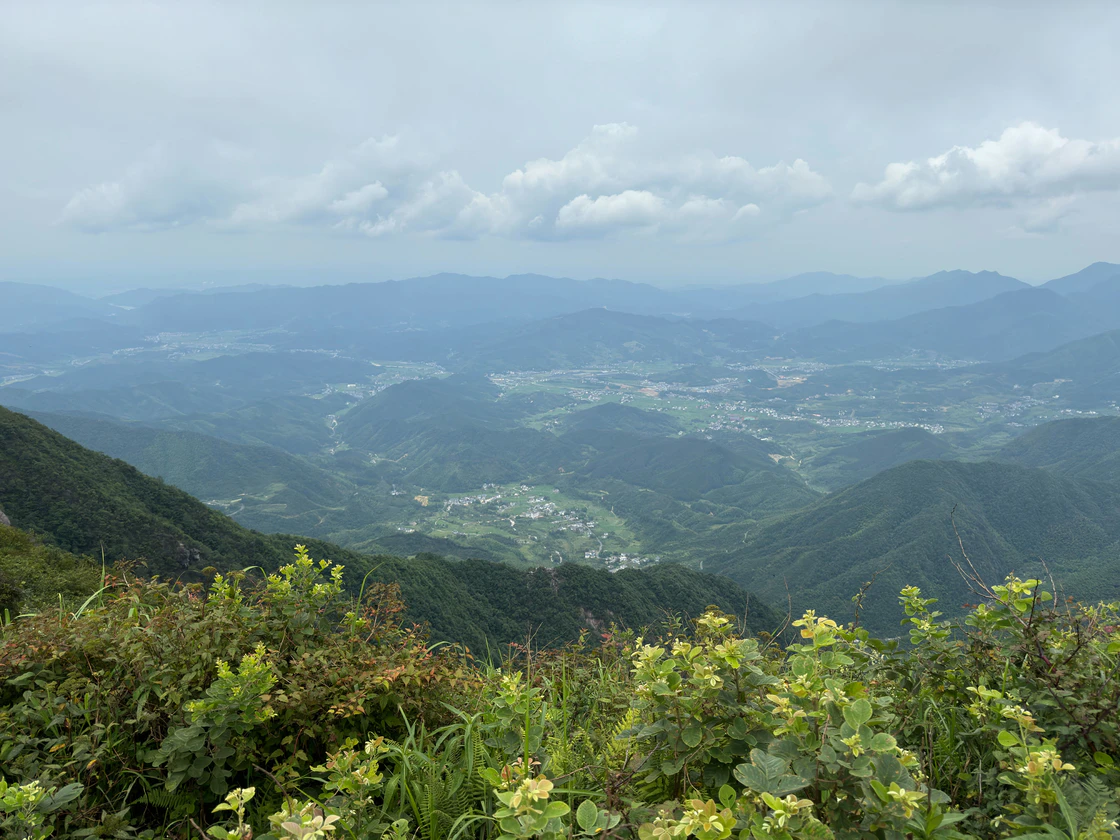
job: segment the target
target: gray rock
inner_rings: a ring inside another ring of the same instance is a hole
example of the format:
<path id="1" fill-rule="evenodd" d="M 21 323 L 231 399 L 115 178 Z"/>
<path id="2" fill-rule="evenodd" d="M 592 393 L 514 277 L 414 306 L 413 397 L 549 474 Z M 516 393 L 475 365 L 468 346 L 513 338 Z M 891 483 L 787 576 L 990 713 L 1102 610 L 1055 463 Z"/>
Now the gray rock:
<path id="1" fill-rule="evenodd" d="M 176 558 L 180 566 L 185 569 L 201 561 L 201 554 L 198 548 L 187 548 L 181 541 L 176 548 Z"/>
<path id="2" fill-rule="evenodd" d="M 0 525 L 9 526 L 11 525 L 10 519 L 6 516 L 2 509 L 0 509 Z"/>

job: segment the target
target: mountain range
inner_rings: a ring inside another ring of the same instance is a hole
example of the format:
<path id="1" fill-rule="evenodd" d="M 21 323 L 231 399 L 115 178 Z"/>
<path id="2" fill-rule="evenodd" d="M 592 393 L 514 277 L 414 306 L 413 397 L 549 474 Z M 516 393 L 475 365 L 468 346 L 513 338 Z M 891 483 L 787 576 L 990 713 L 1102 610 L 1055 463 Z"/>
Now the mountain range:
<path id="1" fill-rule="evenodd" d="M 314 287 L 250 286 L 195 292 L 157 294 L 151 289 L 102 301 L 24 284 L 8 284 L 4 292 L 12 301 L 0 323 L 0 371 L 31 362 L 48 362 L 159 344 L 157 336 L 184 333 L 259 333 L 272 349 L 334 350 L 367 358 L 411 359 L 470 369 L 543 369 L 637 361 L 695 362 L 722 356 L 798 354 L 836 362 L 878 354 L 927 353 L 946 357 L 992 361 L 1049 349 L 1120 325 L 1120 265 L 1098 263 L 1037 288 L 995 272 L 946 271 L 904 282 L 817 273 L 766 284 L 670 289 L 614 280 L 583 281 L 527 275 L 498 278 L 446 274 L 410 280 Z"/>

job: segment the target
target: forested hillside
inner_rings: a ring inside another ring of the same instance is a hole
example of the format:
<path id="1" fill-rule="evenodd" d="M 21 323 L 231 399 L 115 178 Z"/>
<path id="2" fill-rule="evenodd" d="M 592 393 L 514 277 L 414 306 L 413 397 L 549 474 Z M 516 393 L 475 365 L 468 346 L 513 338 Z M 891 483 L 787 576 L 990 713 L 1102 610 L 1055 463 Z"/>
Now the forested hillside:
<path id="1" fill-rule="evenodd" d="M 70 552 L 100 557 L 103 550 L 108 562 L 126 559 L 145 562 L 148 573 L 173 577 L 209 566 L 234 569 L 256 564 L 273 569 L 288 553 L 287 542 L 246 530 L 184 492 L 144 475 L 128 464 L 91 451 L 23 415 L 0 408 L 0 504 L 16 527 L 48 535 L 54 544 Z"/>
<path id="2" fill-rule="evenodd" d="M 1041 467 L 1067 476 L 1120 483 L 1120 417 L 1099 417 L 1095 418 L 1076 418 L 1045 424 L 1027 432 L 1002 448 L 998 454 L 999 460 L 1035 467 Z"/>
<path id="3" fill-rule="evenodd" d="M 1042 470 L 990 462 L 970 464 L 947 461 L 915 461 L 894 468 L 812 504 L 804 510 L 747 530 L 741 546 L 722 558 L 713 557 L 706 567 L 726 574 L 776 603 L 790 593 L 796 613 L 811 607 L 846 621 L 856 614 L 851 599 L 870 580 L 860 615 L 864 624 L 877 633 L 891 635 L 901 615 L 895 604 L 895 593 L 905 585 L 914 585 L 939 596 L 945 614 L 955 614 L 975 597 L 956 566 L 969 567 L 969 561 L 987 582 L 997 581 L 1013 572 L 1023 577 L 1052 575 L 1072 598 L 1109 599 L 1120 597 L 1120 494 L 1114 486 L 1068 478 Z"/>
<path id="4" fill-rule="evenodd" d="M 207 580 L 214 570 L 230 572 L 256 566 L 272 572 L 288 558 L 296 541 L 348 568 L 343 585 L 355 593 L 372 580 L 398 585 L 405 598 L 407 619 L 428 625 L 435 638 L 464 643 L 481 652 L 527 638 L 547 647 L 574 640 L 583 632 L 599 633 L 613 624 L 637 628 L 653 624 L 672 614 L 697 616 L 710 604 L 742 617 L 753 630 L 776 630 L 782 625 L 781 617 L 732 581 L 678 566 L 613 575 L 604 570 L 567 565 L 526 572 L 485 560 L 459 562 L 428 554 L 408 558 L 363 554 L 318 540 L 250 531 L 184 492 L 142 474 L 124 462 L 84 448 L 29 418 L 0 408 L 0 504 L 14 527 L 0 525 L 0 595 L 11 614 L 49 604 L 60 592 L 70 609 L 98 588 L 103 561 L 109 570 L 122 560 L 137 574 L 193 581 Z"/>
<path id="5" fill-rule="evenodd" d="M 29 416 L 87 448 L 127 462 L 145 474 L 159 478 L 202 499 L 232 499 L 248 494 L 262 494 L 272 487 L 300 496 L 305 507 L 340 505 L 353 491 L 345 482 L 275 447 L 238 444 L 190 431 L 166 431 L 136 424 L 124 424 L 94 417 L 30 412 Z"/>

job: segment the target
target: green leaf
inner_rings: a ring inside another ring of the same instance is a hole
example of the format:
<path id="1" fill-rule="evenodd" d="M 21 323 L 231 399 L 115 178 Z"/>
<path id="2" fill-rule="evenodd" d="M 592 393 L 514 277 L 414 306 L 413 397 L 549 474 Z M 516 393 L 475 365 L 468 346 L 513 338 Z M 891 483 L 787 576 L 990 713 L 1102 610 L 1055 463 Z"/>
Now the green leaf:
<path id="1" fill-rule="evenodd" d="M 843 715 L 846 722 L 855 729 L 857 729 L 871 719 L 873 711 L 871 704 L 866 699 L 859 699 L 844 708 Z"/>
<path id="2" fill-rule="evenodd" d="M 695 748 L 700 744 L 703 733 L 703 729 L 698 721 L 685 728 L 681 733 L 682 740 L 691 748 Z"/>
<path id="3" fill-rule="evenodd" d="M 84 791 L 84 786 L 80 783 L 75 782 L 67 785 L 58 790 L 40 803 L 39 809 L 44 812 L 52 812 L 62 808 L 77 798 Z"/>
<path id="4" fill-rule="evenodd" d="M 564 816 L 570 812 L 570 806 L 563 802 L 554 801 L 548 803 L 543 812 L 543 816 L 547 819 L 552 819 Z"/>
<path id="5" fill-rule="evenodd" d="M 669 759 L 664 760 L 661 765 L 661 771 L 663 775 L 672 777 L 677 774 L 683 766 L 684 761 L 683 757 L 675 760 Z"/>
<path id="6" fill-rule="evenodd" d="M 888 752 L 896 749 L 897 743 L 894 737 L 885 733 L 878 733 L 873 736 L 868 746 L 871 751 L 876 752 Z"/>
<path id="7" fill-rule="evenodd" d="M 912 781 L 909 775 L 896 756 L 889 753 L 875 756 L 874 762 L 875 774 L 879 781 L 888 786 L 893 782 L 907 788 Z"/>
<path id="8" fill-rule="evenodd" d="M 776 779 L 788 770 L 788 763 L 782 758 L 769 754 L 758 749 L 752 749 L 750 755 L 751 763 L 757 767 L 770 779 Z"/>
<path id="9" fill-rule="evenodd" d="M 772 784 L 771 791 L 775 795 L 783 797 L 789 794 L 805 788 L 811 784 L 811 780 L 799 776 L 791 775 L 787 775 L 781 777 Z"/>
<path id="10" fill-rule="evenodd" d="M 1002 746 L 1010 748 L 1019 745 L 1020 742 L 1018 737 L 1009 731 L 1005 730 L 1000 730 L 997 736 L 997 740 Z"/>
<path id="11" fill-rule="evenodd" d="M 733 774 L 738 781 L 746 787 L 757 793 L 767 792 L 769 785 L 769 780 L 763 772 L 753 765 L 743 763 L 736 766 L 733 770 Z"/>
<path id="12" fill-rule="evenodd" d="M 576 813 L 576 820 L 582 830 L 589 833 L 595 826 L 598 818 L 598 807 L 590 800 L 584 800 L 578 807 Z"/>

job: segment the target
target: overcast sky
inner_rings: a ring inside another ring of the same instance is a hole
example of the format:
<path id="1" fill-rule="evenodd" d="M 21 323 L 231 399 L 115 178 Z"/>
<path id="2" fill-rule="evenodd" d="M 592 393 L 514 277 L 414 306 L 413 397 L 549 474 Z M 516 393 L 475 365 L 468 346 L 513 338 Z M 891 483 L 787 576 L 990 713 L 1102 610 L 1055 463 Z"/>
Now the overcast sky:
<path id="1" fill-rule="evenodd" d="M 893 277 L 918 276 L 944 268 L 992 269 L 1037 282 L 1099 260 L 1120 261 L 1120 4 L 857 2 L 543 3 L 90 3 L 0 2 L 0 279 L 43 281 L 97 289 L 200 281 L 384 279 L 446 271 L 502 275 L 524 272 L 686 283 L 760 279 L 818 270 Z"/>

